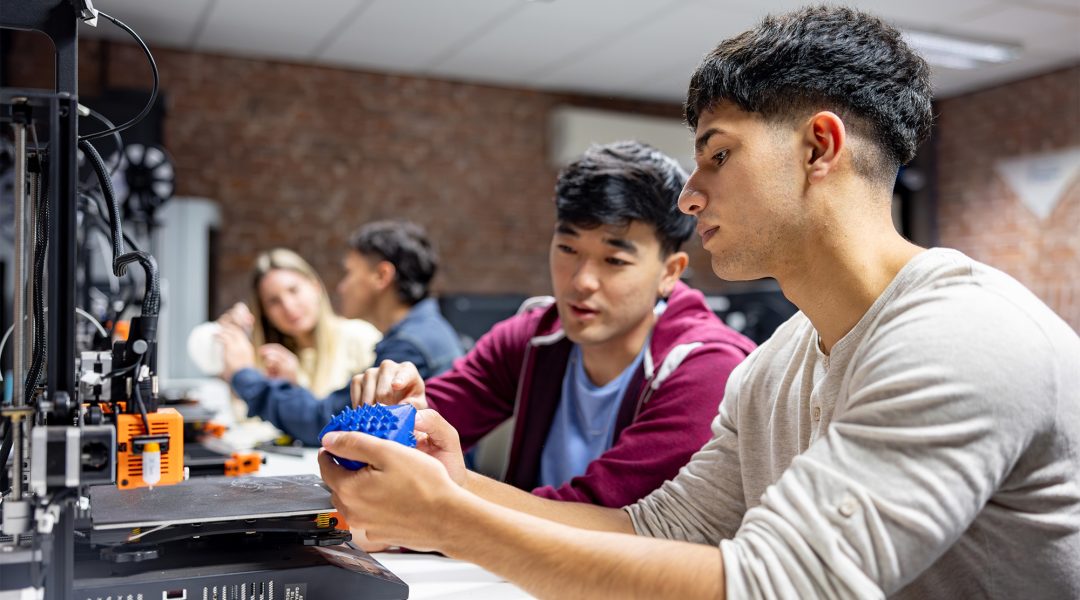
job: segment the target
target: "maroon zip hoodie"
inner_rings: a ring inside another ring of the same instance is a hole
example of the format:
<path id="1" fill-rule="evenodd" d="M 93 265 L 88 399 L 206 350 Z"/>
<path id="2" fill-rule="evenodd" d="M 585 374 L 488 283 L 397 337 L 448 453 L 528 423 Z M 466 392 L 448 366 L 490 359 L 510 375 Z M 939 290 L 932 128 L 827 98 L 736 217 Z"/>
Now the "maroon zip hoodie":
<path id="1" fill-rule="evenodd" d="M 588 465 L 586 472 L 559 487 L 536 487 L 541 456 L 561 395 L 562 381 L 573 345 L 562 331 L 555 305 L 529 310 L 495 325 L 466 356 L 458 359 L 449 371 L 426 382 L 427 401 L 457 429 L 465 450 L 505 420 L 516 416 L 505 482 L 543 497 L 618 507 L 628 505 L 650 493 L 675 474 L 711 436 L 710 426 L 717 413 L 730 371 L 754 349 L 754 343 L 723 324 L 708 308 L 701 293 L 679 283 L 668 299 L 666 309 L 656 321 L 643 362 L 632 378 L 620 406 L 611 447 Z"/>

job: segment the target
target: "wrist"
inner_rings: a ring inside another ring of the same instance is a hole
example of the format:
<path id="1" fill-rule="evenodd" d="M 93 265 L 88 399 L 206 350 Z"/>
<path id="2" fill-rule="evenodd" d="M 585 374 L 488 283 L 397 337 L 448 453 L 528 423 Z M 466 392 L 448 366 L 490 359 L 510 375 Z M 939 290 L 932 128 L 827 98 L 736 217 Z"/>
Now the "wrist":
<path id="1" fill-rule="evenodd" d="M 484 514 L 484 500 L 460 487 L 455 487 L 451 492 L 444 495 L 439 503 L 439 511 L 432 513 L 439 515 L 434 528 L 435 534 L 435 545 L 439 551 L 453 558 L 460 558 L 466 553 L 471 544 L 470 540 L 478 533 L 474 526 L 462 524 L 476 524 Z"/>
<path id="2" fill-rule="evenodd" d="M 475 494 L 474 487 L 476 483 L 477 474 L 470 470 L 466 469 L 464 478 L 460 485 L 461 488 L 467 492 Z"/>
<path id="3" fill-rule="evenodd" d="M 241 368 L 229 371 L 223 372 L 222 376 L 225 382 L 229 384 L 234 390 L 239 386 L 243 386 L 248 385 L 255 381 L 260 380 L 264 378 L 263 374 L 251 367 L 241 367 Z"/>

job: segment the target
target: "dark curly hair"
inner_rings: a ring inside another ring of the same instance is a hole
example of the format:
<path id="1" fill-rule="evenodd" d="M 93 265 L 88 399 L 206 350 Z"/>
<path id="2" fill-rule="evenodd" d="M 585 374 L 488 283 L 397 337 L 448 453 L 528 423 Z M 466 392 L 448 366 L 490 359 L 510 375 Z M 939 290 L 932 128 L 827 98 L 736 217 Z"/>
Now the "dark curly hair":
<path id="1" fill-rule="evenodd" d="M 688 176 L 675 160 L 646 144 L 634 141 L 622 141 L 603 145 L 593 145 L 583 155 L 560 172 L 555 191 L 556 216 L 558 221 L 589 229 L 604 225 L 626 226 L 633 220 L 653 226 L 664 257 L 676 251 L 693 234 L 695 219 L 680 212 L 676 203 Z"/>
<path id="2" fill-rule="evenodd" d="M 412 306 L 428 296 L 429 286 L 437 270 L 438 264 L 438 256 L 423 227 L 415 223 L 401 220 L 387 220 L 368 223 L 353 233 L 350 239 L 350 247 L 362 255 L 379 260 L 386 260 L 394 266 L 396 273 L 395 280 L 399 298 L 406 304 Z"/>
<path id="3" fill-rule="evenodd" d="M 702 113 L 727 100 L 747 112 L 757 113 L 771 121 L 792 121 L 818 110 L 831 110 L 840 116 L 851 133 L 872 143 L 872 151 L 853 155 L 856 172 L 872 180 L 893 183 L 899 166 L 910 161 L 928 135 L 932 124 L 930 71 L 925 61 L 904 42 L 899 31 L 873 16 L 845 7 L 816 6 L 777 16 L 767 16 L 759 26 L 720 43 L 698 66 L 690 82 L 685 107 L 686 122 L 694 130 Z"/>

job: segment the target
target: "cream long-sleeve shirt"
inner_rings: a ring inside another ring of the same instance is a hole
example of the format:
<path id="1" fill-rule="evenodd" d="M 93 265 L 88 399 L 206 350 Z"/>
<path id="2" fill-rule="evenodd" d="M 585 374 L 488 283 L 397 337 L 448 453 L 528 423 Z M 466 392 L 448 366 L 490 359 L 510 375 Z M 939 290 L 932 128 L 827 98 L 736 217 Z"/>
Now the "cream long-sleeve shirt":
<path id="1" fill-rule="evenodd" d="M 333 355 L 324 358 L 332 362 L 325 378 L 318 380 L 315 376 L 317 368 L 317 350 L 313 348 L 302 349 L 298 354 L 299 368 L 297 374 L 297 384 L 308 389 L 317 397 L 321 398 L 349 384 L 353 376 L 361 373 L 373 364 L 375 357 L 374 347 L 382 339 L 382 334 L 371 324 L 364 320 L 335 317 L 333 319 L 337 335 L 337 342 Z"/>
<path id="2" fill-rule="evenodd" d="M 710 441 L 676 477 L 627 510 L 639 534 L 717 545 L 723 554 L 728 598 L 1080 598 L 1080 337 L 1017 281 L 954 250 L 932 249 L 913 258 L 859 322 L 826 356 L 819 350 L 817 333 L 803 314 L 795 315 L 731 374 Z"/>

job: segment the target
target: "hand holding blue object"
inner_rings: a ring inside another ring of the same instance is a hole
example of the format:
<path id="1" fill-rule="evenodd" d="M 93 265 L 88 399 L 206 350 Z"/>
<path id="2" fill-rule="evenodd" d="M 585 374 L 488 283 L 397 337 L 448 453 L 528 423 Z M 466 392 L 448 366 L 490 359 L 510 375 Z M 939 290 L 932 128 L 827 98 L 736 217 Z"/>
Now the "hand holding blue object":
<path id="1" fill-rule="evenodd" d="M 378 404 L 364 405 L 357 408 L 346 407 L 342 412 L 332 418 L 319 434 L 320 443 L 326 434 L 333 431 L 354 432 L 361 432 L 380 438 L 397 442 L 408 447 L 416 447 L 416 440 L 413 433 L 415 422 L 416 411 L 413 406 L 406 404 L 389 406 Z M 366 463 L 343 458 L 330 454 L 335 463 L 347 469 L 358 470 L 366 466 Z"/>

